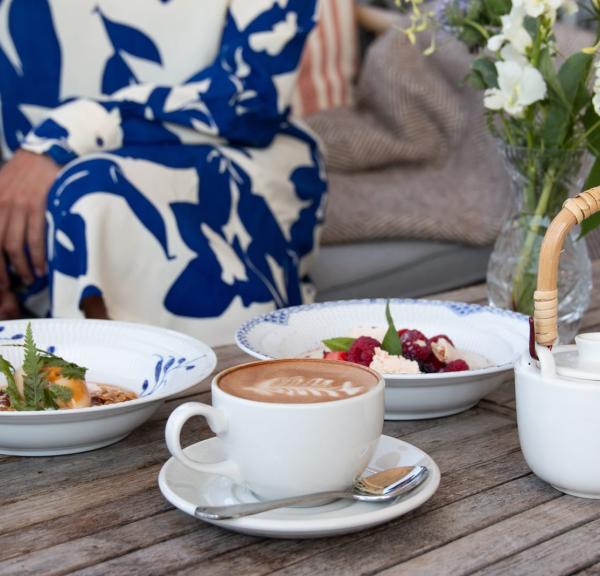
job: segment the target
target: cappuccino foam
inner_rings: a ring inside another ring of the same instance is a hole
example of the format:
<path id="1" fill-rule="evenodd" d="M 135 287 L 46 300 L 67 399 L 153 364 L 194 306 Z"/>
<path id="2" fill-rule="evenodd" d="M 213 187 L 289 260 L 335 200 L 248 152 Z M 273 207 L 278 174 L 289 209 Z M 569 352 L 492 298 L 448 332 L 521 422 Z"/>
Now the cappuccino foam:
<path id="1" fill-rule="evenodd" d="M 377 386 L 379 379 L 375 373 L 359 366 L 322 360 L 305 359 L 258 362 L 238 367 L 224 373 L 218 380 L 218 387 L 232 395 L 250 400 L 275 403 L 316 403 L 347 399 L 367 392 Z"/>

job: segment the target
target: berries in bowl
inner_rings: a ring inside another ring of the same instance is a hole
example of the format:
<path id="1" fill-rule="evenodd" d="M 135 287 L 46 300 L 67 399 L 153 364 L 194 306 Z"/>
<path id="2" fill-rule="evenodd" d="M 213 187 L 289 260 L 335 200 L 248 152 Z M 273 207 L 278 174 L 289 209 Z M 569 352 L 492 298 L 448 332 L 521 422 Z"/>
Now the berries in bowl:
<path id="1" fill-rule="evenodd" d="M 386 419 L 414 419 L 431 418 L 458 413 L 471 407 L 505 381 L 510 381 L 514 363 L 528 347 L 529 326 L 527 317 L 507 310 L 467 303 L 430 300 L 396 299 L 365 299 L 327 302 L 285 308 L 255 317 L 243 324 L 236 333 L 236 342 L 241 349 L 258 359 L 305 357 L 322 357 L 326 351 L 328 359 L 372 364 L 377 347 L 388 354 L 378 353 L 387 360 L 378 369 L 386 380 Z M 389 347 L 390 336 L 394 340 L 405 341 L 403 351 L 409 358 Z M 386 313 L 387 303 L 393 321 L 395 337 L 391 332 Z M 373 340 L 360 340 L 350 355 L 350 347 L 360 338 L 369 338 Z M 404 368 L 397 370 L 389 365 L 392 360 Z M 441 356 L 429 354 L 427 344 Z M 406 371 L 406 361 L 416 362 L 408 365 L 412 370 Z M 442 348 L 448 354 L 441 357 Z"/>
<path id="2" fill-rule="evenodd" d="M 322 342 L 324 349 L 322 353 L 324 359 L 352 362 L 369 367 L 385 375 L 398 374 L 422 374 L 464 372 L 474 369 L 482 369 L 490 366 L 491 362 L 483 356 L 477 353 L 457 348 L 452 340 L 445 334 L 437 334 L 429 338 L 422 331 L 412 328 L 396 328 L 388 303 L 386 309 L 387 330 L 383 333 L 381 328 L 375 326 L 365 327 L 357 326 L 352 331 L 359 335 L 355 337 L 344 336 L 326 339 Z"/>

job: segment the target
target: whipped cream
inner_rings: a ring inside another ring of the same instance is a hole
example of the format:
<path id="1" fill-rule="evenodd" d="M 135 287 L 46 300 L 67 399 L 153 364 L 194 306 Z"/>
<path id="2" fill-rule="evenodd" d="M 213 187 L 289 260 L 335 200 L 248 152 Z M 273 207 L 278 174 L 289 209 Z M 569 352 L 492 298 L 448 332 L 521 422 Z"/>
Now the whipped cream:
<path id="1" fill-rule="evenodd" d="M 391 355 L 377 346 L 374 351 L 375 353 L 371 363 L 370 368 L 382 374 L 390 374 L 401 373 L 403 374 L 420 373 L 420 369 L 418 363 L 415 361 L 409 360 L 401 356 Z"/>

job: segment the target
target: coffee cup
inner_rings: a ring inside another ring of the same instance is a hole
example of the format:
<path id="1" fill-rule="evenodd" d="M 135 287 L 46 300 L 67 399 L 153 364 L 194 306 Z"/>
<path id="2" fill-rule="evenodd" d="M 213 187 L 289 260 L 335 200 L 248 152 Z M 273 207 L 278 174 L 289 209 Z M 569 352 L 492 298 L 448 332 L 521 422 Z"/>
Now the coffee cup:
<path id="1" fill-rule="evenodd" d="M 381 376 L 371 369 L 350 363 L 312 359 L 288 359 L 256 362 L 234 367 L 219 373 L 212 381 L 212 406 L 194 402 L 182 404 L 169 417 L 166 428 L 166 441 L 171 454 L 186 467 L 205 473 L 224 475 L 249 488 L 260 499 L 280 498 L 322 491 L 346 489 L 363 472 L 374 452 L 382 431 L 384 412 L 384 382 Z M 209 426 L 222 443 L 227 459 L 217 463 L 203 463 L 192 460 L 180 446 L 180 433 L 186 421 L 196 415 L 205 417 Z"/>

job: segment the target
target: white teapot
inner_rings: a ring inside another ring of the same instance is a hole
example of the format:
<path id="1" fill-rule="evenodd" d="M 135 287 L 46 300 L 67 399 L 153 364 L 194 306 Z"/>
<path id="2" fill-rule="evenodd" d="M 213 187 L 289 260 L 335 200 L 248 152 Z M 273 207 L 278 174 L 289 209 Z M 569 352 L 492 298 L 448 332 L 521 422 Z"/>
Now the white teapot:
<path id="1" fill-rule="evenodd" d="M 576 346 L 556 346 L 558 338 L 557 320 L 558 316 L 558 300 L 557 281 L 560 253 L 567 235 L 573 227 L 600 210 L 600 187 L 587 191 L 566 201 L 562 210 L 548 228 L 541 248 L 534 313 L 535 337 L 535 355 L 532 350 L 524 355 L 515 366 L 516 401 L 519 438 L 526 462 L 536 475 L 564 493 L 587 498 L 600 498 L 600 333 L 581 334 L 575 338 Z"/>

